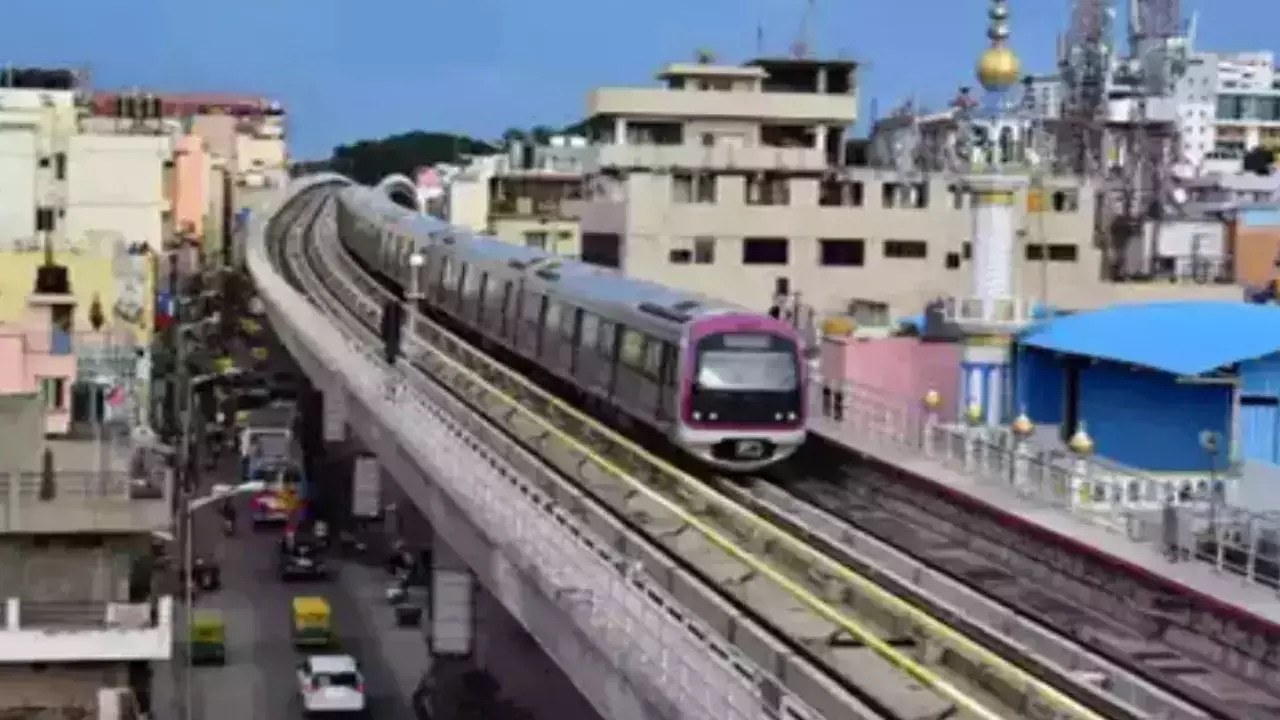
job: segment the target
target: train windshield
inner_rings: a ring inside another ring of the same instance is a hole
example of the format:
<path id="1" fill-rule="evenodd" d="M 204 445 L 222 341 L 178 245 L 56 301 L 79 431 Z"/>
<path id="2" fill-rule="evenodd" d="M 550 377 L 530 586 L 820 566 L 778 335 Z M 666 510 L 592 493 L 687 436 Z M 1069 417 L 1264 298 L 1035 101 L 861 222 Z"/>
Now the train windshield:
<path id="1" fill-rule="evenodd" d="M 728 333 L 705 338 L 698 343 L 698 367 L 695 384 L 702 390 L 728 392 L 789 392 L 797 389 L 799 380 L 798 375 L 796 347 L 792 341 L 775 335 L 756 333 Z"/>

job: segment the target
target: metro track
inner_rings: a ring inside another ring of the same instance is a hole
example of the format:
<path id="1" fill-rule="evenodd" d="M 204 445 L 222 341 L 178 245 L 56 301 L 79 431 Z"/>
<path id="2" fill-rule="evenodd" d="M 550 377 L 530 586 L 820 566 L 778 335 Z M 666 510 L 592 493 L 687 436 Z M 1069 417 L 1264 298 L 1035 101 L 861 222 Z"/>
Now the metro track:
<path id="1" fill-rule="evenodd" d="M 1017 548 L 976 531 L 973 523 L 937 498 L 925 497 L 870 465 L 851 466 L 820 459 L 806 463 L 803 454 L 745 494 L 777 503 L 777 493 L 770 488 L 781 488 L 809 507 L 804 525 L 826 527 L 836 538 L 851 532 L 869 536 L 979 597 L 995 602 L 1055 636 L 1050 656 L 1061 656 L 1062 648 L 1073 645 L 1083 651 L 1079 660 L 1063 663 L 1108 679 L 1125 674 L 1142 680 L 1148 701 L 1133 698 L 1132 693 L 1117 693 L 1153 716 L 1184 717 L 1156 704 L 1150 690 L 1156 687 L 1207 717 L 1222 720 L 1261 720 L 1280 718 L 1280 689 L 1241 679 L 1205 657 L 1175 647 L 1161 638 L 1158 618 L 1132 607 L 1096 607 L 1077 601 L 1088 592 L 1079 580 L 1019 552 Z M 829 468 L 826 472 L 813 473 L 817 467 Z"/>
<path id="2" fill-rule="evenodd" d="M 927 677 L 917 679 L 917 689 L 934 677 L 943 676 L 946 683 L 952 683 L 951 693 L 970 693 L 958 717 L 1142 717 L 1112 706 L 1103 711 L 1089 710 L 1072 698 L 1059 693 L 1042 682 L 1011 666 L 995 668 L 981 665 L 958 668 L 947 666 L 946 661 L 961 656 L 944 648 L 936 653 L 938 638 L 916 637 L 922 628 L 909 626 L 912 618 L 900 616 L 877 617 L 876 609 L 865 593 L 874 591 L 870 588 L 839 587 L 841 578 L 831 573 L 832 565 L 843 567 L 843 561 L 827 563 L 827 573 L 812 577 L 813 557 L 796 557 L 797 546 L 786 548 L 787 553 L 769 545 L 778 538 L 761 536 L 759 524 L 742 515 L 721 515 L 722 507 L 713 508 L 708 495 L 690 494 L 687 487 L 672 487 L 669 483 L 664 489 L 680 508 L 689 509 L 727 537 L 742 540 L 744 545 L 760 545 L 759 555 L 769 555 L 769 565 L 782 568 L 778 574 L 787 586 L 802 588 L 820 607 L 839 608 L 836 620 L 856 619 L 854 628 L 861 631 L 862 646 L 848 647 L 849 636 L 841 637 L 840 622 L 832 625 L 827 648 L 802 647 L 798 650 L 819 663 L 842 659 L 833 656 L 843 655 L 846 662 L 861 677 L 852 679 L 845 672 L 844 683 L 867 695 L 868 688 L 860 687 L 856 680 L 876 682 L 868 662 L 887 654 L 915 661 Z M 665 510 L 672 510 L 633 491 L 619 493 L 619 484 L 604 482 L 598 476 L 584 481 L 587 488 L 599 501 L 609 504 L 660 543 L 666 545 L 672 554 L 697 555 L 697 548 L 689 547 L 691 537 L 698 533 L 687 532 L 689 525 Z M 335 250 L 334 243 L 312 241 L 306 243 L 311 271 L 325 273 L 329 264 L 345 264 L 349 278 L 342 283 L 361 281 L 363 294 L 384 292 L 372 279 L 365 277 L 341 248 Z M 884 717 L 935 717 L 921 706 L 913 708 L 899 698 L 875 696 L 875 691 L 884 688 L 872 688 L 866 699 L 870 705 L 877 706 Z M 723 587 L 735 577 L 716 577 L 716 571 L 726 572 L 724 552 L 719 552 L 719 560 L 712 560 L 707 567 L 695 568 L 704 578 L 721 585 L 725 595 L 742 607 L 744 594 L 751 595 L 750 588 Z M 376 326 L 376 314 L 380 313 L 381 303 L 350 297 L 340 298 L 334 296 L 342 305 L 360 304 L 366 331 Z M 765 622 L 780 628 L 795 624 L 793 607 L 782 617 L 757 616 Z M 663 482 L 652 470 L 641 465 L 627 470 L 657 486 Z M 1056 680 L 1074 694 L 1097 701 L 1098 697 L 1091 697 L 1071 678 L 1063 676 Z M 755 570 L 738 563 L 733 573 L 745 584 L 754 580 L 751 576 Z M 581 471 L 586 459 L 580 455 L 561 459 L 560 464 Z M 546 454 L 549 448 L 538 438 L 531 441 L 540 454 Z M 419 319 L 414 328 L 420 335 L 428 323 Z M 434 364 L 439 372 L 439 363 L 423 363 L 429 374 L 435 375 L 430 365 Z M 1035 704 L 1045 695 L 1056 702 Z M 959 709 L 942 706 L 938 715 Z M 535 428 L 526 428 L 524 434 L 513 427 L 512 432 L 527 435 Z M 1010 679 L 1024 683 L 1023 687 L 1007 684 Z M 882 641 L 897 634 L 898 643 Z M 878 639 L 883 647 L 869 649 Z M 517 418 L 508 416 L 502 419 L 509 424 Z M 435 328 L 436 341 L 442 338 L 441 331 Z M 1024 692 L 1028 687 L 1035 689 L 1040 694 Z M 833 596 L 840 599 L 831 601 L 822 598 Z M 900 676 L 898 682 L 906 684 L 907 679 Z M 936 684 L 928 689 L 938 694 Z M 326 282 L 327 292 L 333 292 L 333 288 Z M 319 257 L 324 252 L 330 253 L 328 258 Z M 840 677 L 841 673 L 833 669 L 833 675 Z M 449 384 L 452 390 L 459 391 L 458 387 Z M 1008 704 L 1012 692 L 1013 705 Z M 966 652 L 972 656 L 971 646 Z M 1106 698 L 1098 704 L 1106 705 Z M 936 656 L 930 664 L 930 655 Z M 596 441 L 608 438 L 596 437 Z"/>

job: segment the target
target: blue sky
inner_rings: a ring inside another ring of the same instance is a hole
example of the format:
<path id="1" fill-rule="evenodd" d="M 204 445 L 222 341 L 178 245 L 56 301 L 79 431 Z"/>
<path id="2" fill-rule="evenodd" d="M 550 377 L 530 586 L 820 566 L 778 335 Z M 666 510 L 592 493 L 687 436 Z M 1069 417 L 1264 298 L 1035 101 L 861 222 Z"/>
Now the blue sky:
<path id="1" fill-rule="evenodd" d="M 0 34 L 4 62 L 16 64 L 72 64 L 90 67 L 99 88 L 133 86 L 166 90 L 244 91 L 268 94 L 284 102 L 291 112 L 295 157 L 323 158 L 335 144 L 412 129 L 450 130 L 497 137 L 505 127 L 568 123 L 582 116 L 586 91 L 594 85 L 646 84 L 662 62 L 691 58 L 696 48 L 710 48 L 726 59 L 741 60 L 755 52 L 757 23 L 763 25 L 767 51 L 784 54 L 800 25 L 805 0 L 648 0 L 644 2 L 556 0 L 529 3 L 512 0 L 395 0 L 379 3 L 344 0 L 216 0 L 212 3 L 147 0 L 9 0 Z M 984 46 L 986 0 L 819 0 L 813 36 L 817 50 L 865 61 L 863 112 L 874 97 L 883 111 L 911 94 L 932 105 L 946 100 L 960 84 L 971 83 L 973 60 Z M 1199 47 L 1220 50 L 1272 49 L 1280 23 L 1280 0 L 1183 0 L 1184 12 L 1201 9 Z M 1054 36 L 1066 28 L 1069 0 L 1012 0 L 1014 44 L 1029 71 L 1052 69 Z"/>

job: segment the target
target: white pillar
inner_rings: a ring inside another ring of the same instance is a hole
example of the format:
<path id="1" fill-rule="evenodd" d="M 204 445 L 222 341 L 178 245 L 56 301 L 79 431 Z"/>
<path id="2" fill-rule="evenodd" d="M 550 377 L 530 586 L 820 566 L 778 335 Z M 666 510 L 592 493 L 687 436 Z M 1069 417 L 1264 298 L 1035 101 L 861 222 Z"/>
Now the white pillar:
<path id="1" fill-rule="evenodd" d="M 21 624 L 21 620 L 20 616 L 21 612 L 19 598 L 6 598 L 5 605 L 5 622 L 6 630 L 11 631 L 16 631 L 20 629 Z"/>
<path id="2" fill-rule="evenodd" d="M 465 563 L 443 540 L 437 537 L 433 543 L 430 594 L 430 615 L 429 646 L 432 657 L 470 658 L 475 652 L 476 617 L 475 578 Z"/>

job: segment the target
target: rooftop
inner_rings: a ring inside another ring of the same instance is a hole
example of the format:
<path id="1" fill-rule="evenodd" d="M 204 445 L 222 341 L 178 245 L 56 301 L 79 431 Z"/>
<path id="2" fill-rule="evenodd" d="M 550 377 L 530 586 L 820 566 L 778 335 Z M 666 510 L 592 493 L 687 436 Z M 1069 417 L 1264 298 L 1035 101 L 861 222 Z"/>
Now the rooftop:
<path id="1" fill-rule="evenodd" d="M 1280 347 L 1280 306 L 1227 301 L 1178 301 L 1147 304 L 1126 304 L 1060 317 L 1035 326 L 1022 335 L 1021 344 L 1061 353 L 1116 361 L 1185 376 L 1201 375 L 1232 364 L 1272 354 Z"/>

